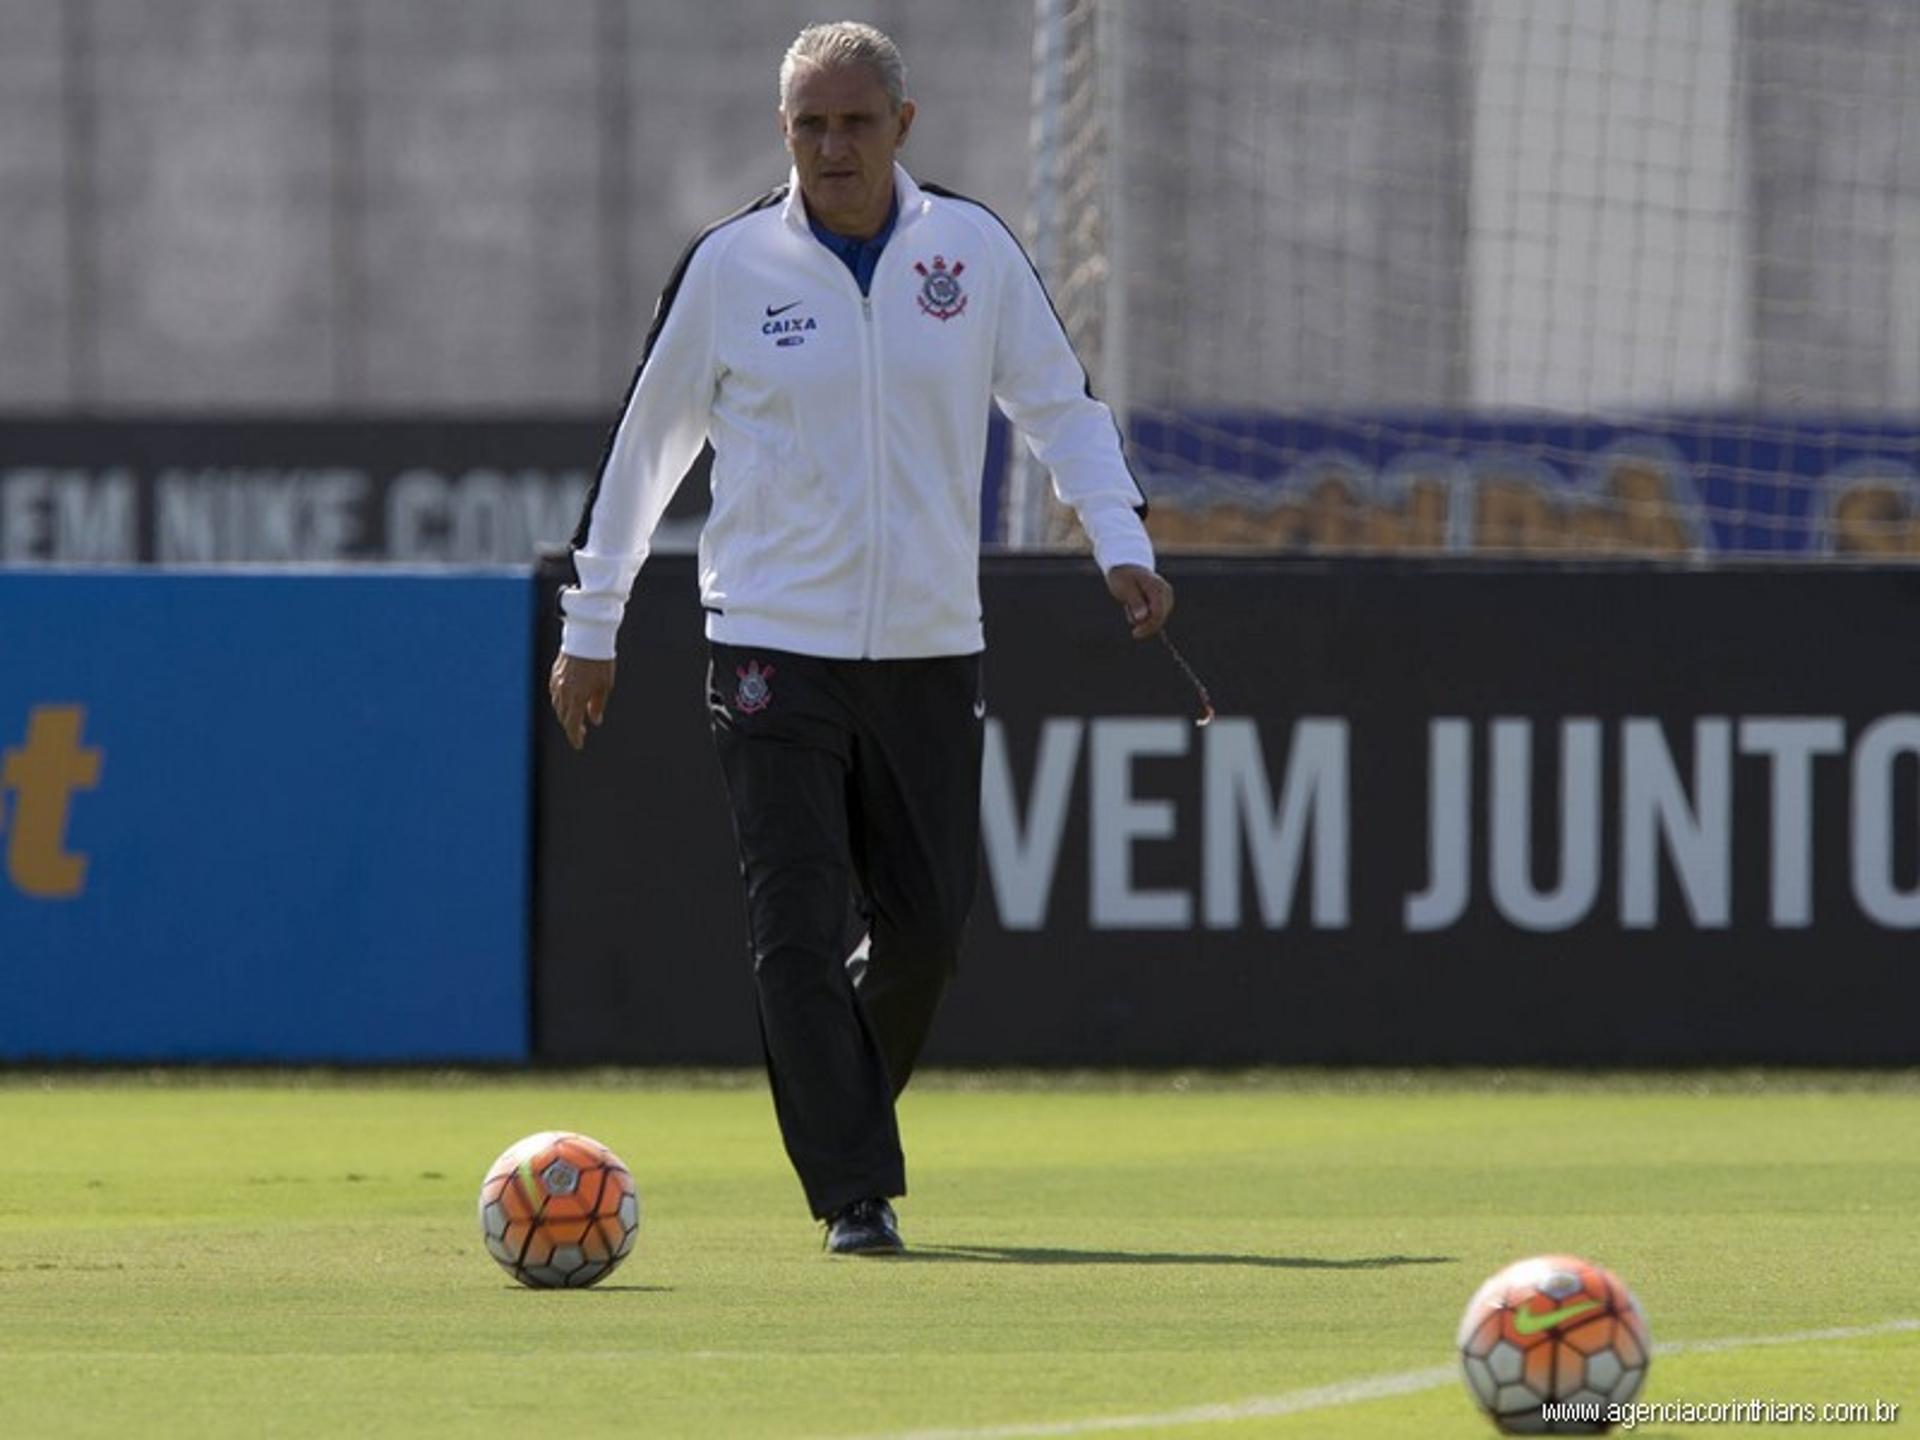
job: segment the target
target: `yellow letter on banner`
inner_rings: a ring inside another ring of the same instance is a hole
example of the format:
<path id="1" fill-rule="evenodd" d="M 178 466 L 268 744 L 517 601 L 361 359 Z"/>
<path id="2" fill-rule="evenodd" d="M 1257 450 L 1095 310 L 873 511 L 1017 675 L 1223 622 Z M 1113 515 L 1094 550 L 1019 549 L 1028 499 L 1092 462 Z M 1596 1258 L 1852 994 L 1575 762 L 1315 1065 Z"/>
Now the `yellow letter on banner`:
<path id="1" fill-rule="evenodd" d="M 25 745 L 0 754 L 0 786 L 14 791 L 15 800 L 7 858 L 9 875 L 20 892 L 39 898 L 67 898 L 79 895 L 84 887 L 87 856 L 64 851 L 72 792 L 94 788 L 100 780 L 101 750 L 80 745 L 86 710 L 79 705 L 43 705 L 31 710 Z"/>

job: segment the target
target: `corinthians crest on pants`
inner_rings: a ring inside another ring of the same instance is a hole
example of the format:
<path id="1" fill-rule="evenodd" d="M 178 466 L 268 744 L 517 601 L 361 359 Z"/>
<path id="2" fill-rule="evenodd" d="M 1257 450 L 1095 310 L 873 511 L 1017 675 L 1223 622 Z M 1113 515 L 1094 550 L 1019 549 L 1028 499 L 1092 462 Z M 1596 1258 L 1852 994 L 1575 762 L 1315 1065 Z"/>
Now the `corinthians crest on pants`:
<path id="1" fill-rule="evenodd" d="M 924 312 L 944 321 L 963 313 L 968 299 L 958 279 L 965 267 L 964 262 L 957 260 L 949 268 L 943 256 L 935 255 L 931 262 L 931 270 L 925 263 L 915 262 L 914 269 L 924 278 L 917 301 Z"/>
<path id="2" fill-rule="evenodd" d="M 736 694 L 736 707 L 742 713 L 751 714 L 766 709 L 772 698 L 770 682 L 776 668 L 770 665 L 763 669 L 755 659 L 744 668 L 736 668 L 738 683 Z"/>

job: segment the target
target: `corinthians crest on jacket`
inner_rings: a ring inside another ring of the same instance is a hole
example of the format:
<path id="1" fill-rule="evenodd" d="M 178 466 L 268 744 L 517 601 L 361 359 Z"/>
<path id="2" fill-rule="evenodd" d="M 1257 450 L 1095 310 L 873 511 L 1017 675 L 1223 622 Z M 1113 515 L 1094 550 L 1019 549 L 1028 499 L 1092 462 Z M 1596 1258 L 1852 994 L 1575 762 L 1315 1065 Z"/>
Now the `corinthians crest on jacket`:
<path id="1" fill-rule="evenodd" d="M 925 263 L 915 262 L 914 269 L 924 278 L 917 301 L 924 312 L 944 321 L 959 315 L 966 308 L 967 298 L 958 278 L 965 268 L 964 262 L 957 260 L 949 268 L 943 256 L 935 255 L 931 262 L 931 270 Z"/>

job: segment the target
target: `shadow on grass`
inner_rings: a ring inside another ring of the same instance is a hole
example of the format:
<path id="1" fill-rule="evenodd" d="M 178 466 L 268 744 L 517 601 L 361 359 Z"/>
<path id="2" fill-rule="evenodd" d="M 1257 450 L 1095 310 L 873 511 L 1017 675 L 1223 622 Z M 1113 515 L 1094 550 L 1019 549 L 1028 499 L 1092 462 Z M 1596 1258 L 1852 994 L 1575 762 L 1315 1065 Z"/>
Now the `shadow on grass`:
<path id="1" fill-rule="evenodd" d="M 1313 1270 L 1375 1270 L 1402 1266 L 1458 1263 L 1457 1257 L 1390 1255 L 1346 1258 L 1252 1255 L 1214 1252 L 1204 1253 L 1140 1252 L 1003 1246 L 949 1245 L 913 1247 L 897 1259 L 912 1261 L 1044 1265 L 1122 1265 L 1229 1266 Z"/>
<path id="2" fill-rule="evenodd" d="M 648 1293 L 652 1294 L 673 1293 L 675 1287 L 662 1285 L 628 1284 L 610 1284 L 603 1283 L 588 1287 L 537 1287 L 512 1284 L 502 1288 L 514 1293 L 549 1294 L 571 1294 Z"/>

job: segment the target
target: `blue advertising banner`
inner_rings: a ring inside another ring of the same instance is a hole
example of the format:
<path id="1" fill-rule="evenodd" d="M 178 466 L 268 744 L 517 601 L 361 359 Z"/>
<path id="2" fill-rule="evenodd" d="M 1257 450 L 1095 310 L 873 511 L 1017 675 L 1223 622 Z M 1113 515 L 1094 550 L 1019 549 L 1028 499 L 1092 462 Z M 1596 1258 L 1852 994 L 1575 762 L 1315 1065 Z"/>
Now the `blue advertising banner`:
<path id="1" fill-rule="evenodd" d="M 0 1061 L 501 1061 L 525 1058 L 528 1042 L 528 749 L 531 586 L 524 574 L 31 572 L 0 572 Z"/>

